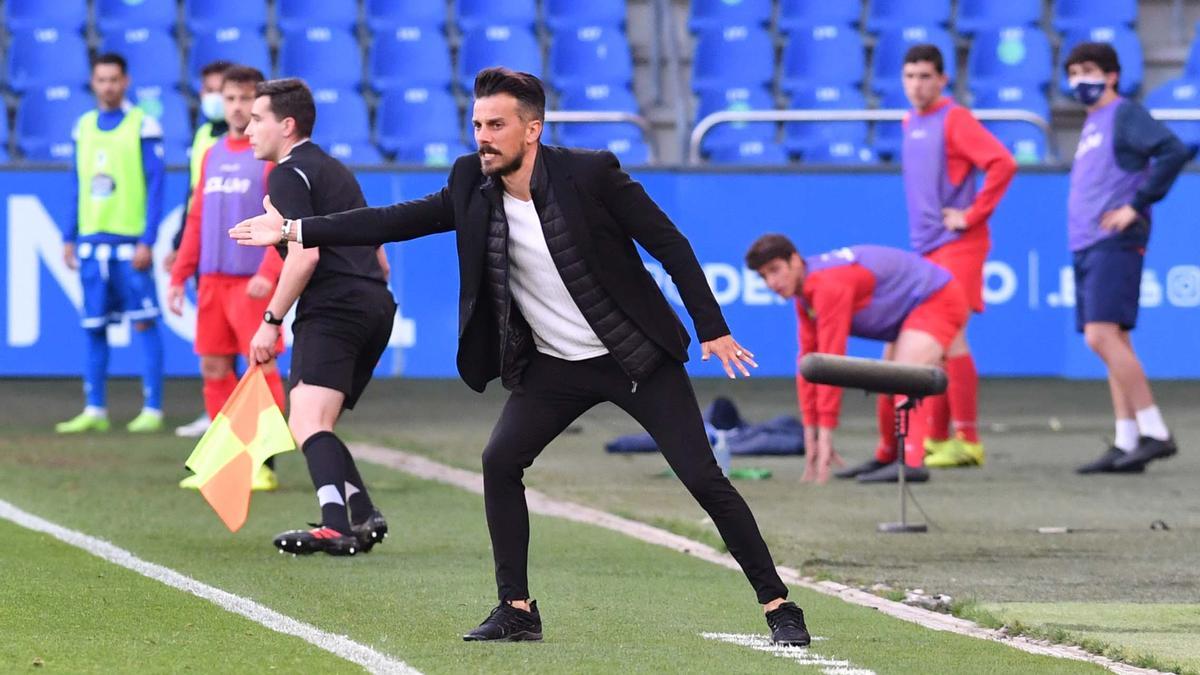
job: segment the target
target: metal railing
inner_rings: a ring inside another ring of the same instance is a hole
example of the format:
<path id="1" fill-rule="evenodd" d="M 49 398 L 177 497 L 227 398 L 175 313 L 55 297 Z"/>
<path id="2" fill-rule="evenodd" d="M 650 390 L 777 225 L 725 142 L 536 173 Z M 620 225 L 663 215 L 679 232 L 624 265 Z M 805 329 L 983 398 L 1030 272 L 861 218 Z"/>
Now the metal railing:
<path id="1" fill-rule="evenodd" d="M 1200 109 L 1173 109 L 1153 108 L 1148 110 L 1152 117 L 1160 121 L 1200 121 Z"/>
<path id="2" fill-rule="evenodd" d="M 651 126 L 647 119 L 638 114 L 622 111 L 546 111 L 546 123 L 630 123 L 636 125 L 642 133 L 643 139 L 650 149 L 651 161 L 655 161 L 659 156 Z"/>
<path id="3" fill-rule="evenodd" d="M 891 122 L 901 121 L 909 111 L 903 109 L 844 110 L 804 109 L 787 110 L 737 111 L 719 111 L 702 118 L 691 131 L 688 146 L 688 163 L 694 165 L 701 163 L 701 143 L 704 137 L 711 129 L 719 124 L 741 122 L 833 122 L 846 121 Z M 1049 151 L 1052 157 L 1058 156 L 1049 122 L 1041 116 L 1026 110 L 1014 109 L 973 109 L 972 114 L 981 121 L 1016 121 L 1029 123 L 1041 128 L 1046 135 Z"/>

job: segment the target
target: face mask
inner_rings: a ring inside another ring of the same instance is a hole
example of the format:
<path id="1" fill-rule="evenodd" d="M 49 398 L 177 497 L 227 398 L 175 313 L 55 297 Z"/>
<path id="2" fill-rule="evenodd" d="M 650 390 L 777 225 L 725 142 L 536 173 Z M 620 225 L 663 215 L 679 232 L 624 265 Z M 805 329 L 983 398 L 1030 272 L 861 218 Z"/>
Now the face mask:
<path id="1" fill-rule="evenodd" d="M 213 92 L 202 94 L 200 105 L 201 111 L 205 118 L 213 122 L 224 120 L 224 115 L 223 98 L 221 94 Z"/>
<path id="2" fill-rule="evenodd" d="M 1077 78 L 1069 81 L 1073 97 L 1086 106 L 1091 106 L 1100 100 L 1106 90 L 1107 84 L 1104 78 Z"/>

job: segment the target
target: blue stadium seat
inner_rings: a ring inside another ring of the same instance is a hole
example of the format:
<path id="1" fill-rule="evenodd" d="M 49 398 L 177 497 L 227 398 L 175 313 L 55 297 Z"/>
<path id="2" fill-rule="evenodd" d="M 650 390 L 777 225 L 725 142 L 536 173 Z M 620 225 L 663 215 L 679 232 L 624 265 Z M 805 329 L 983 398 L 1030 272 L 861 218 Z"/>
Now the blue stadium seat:
<path id="1" fill-rule="evenodd" d="M 176 87 L 180 82 L 182 67 L 178 47 L 174 40 L 167 32 L 157 29 L 139 27 L 120 30 L 109 33 L 102 41 L 101 52 L 115 52 L 125 57 L 128 63 L 130 76 L 134 87 L 153 86 Z"/>
<path id="2" fill-rule="evenodd" d="M 1033 27 L 1041 22 L 1044 0 L 959 0 L 955 28 L 958 33 L 970 36 L 984 30 L 996 30 L 1008 27 Z"/>
<path id="3" fill-rule="evenodd" d="M 189 30 L 196 34 L 203 34 L 230 27 L 238 27 L 253 33 L 260 33 L 265 29 L 267 22 L 267 3 L 251 0 L 186 0 L 186 23 Z"/>
<path id="4" fill-rule="evenodd" d="M 969 85 L 975 91 L 1012 85 L 1044 87 L 1053 79 L 1053 61 L 1050 43 L 1045 33 L 1038 27 L 1021 26 L 982 30 L 976 34 L 968 58 Z"/>
<path id="5" fill-rule="evenodd" d="M 459 82 L 465 91 L 471 92 L 477 72 L 491 66 L 504 66 L 516 71 L 528 72 L 538 77 L 542 76 L 542 60 L 540 46 L 533 32 L 527 29 L 508 26 L 494 25 L 480 28 L 464 35 L 459 55 Z"/>
<path id="6" fill-rule="evenodd" d="M 345 142 L 339 141 L 326 144 L 318 143 L 328 154 L 349 165 L 375 165 L 384 163 L 386 159 L 380 151 L 372 142 Z"/>
<path id="7" fill-rule="evenodd" d="M 1147 108 L 1180 109 L 1200 110 L 1200 80 L 1180 78 L 1164 83 L 1147 94 L 1143 102 Z M 1193 148 L 1200 147 L 1200 122 L 1190 121 L 1170 121 L 1165 123 L 1183 142 Z"/>
<path id="8" fill-rule="evenodd" d="M 1200 79 L 1200 39 L 1193 39 L 1186 62 L 1184 67 L 1183 76 L 1192 79 Z M 1197 22 L 1195 35 L 1200 36 L 1200 22 Z"/>
<path id="9" fill-rule="evenodd" d="M 865 69 L 864 45 L 859 33 L 851 28 L 826 25 L 793 32 L 783 53 L 782 64 L 781 89 L 789 93 L 802 87 L 833 86 L 858 86 L 862 82 Z"/>
<path id="10" fill-rule="evenodd" d="M 9 87 L 14 91 L 20 93 L 30 89 L 56 85 L 67 85 L 73 87 L 84 85 L 89 81 L 90 75 L 87 46 L 82 37 L 76 33 L 57 28 L 43 28 L 13 35 L 10 42 L 7 62 Z"/>
<path id="11" fill-rule="evenodd" d="M 879 158 L 875 151 L 866 145 L 844 141 L 829 141 L 814 145 L 803 154 L 802 159 L 805 164 L 858 165 L 867 165 L 879 163 Z"/>
<path id="12" fill-rule="evenodd" d="M 872 146 L 879 155 L 886 158 L 898 160 L 902 143 L 902 128 L 900 122 L 875 122 L 874 127 L 874 136 Z M 880 107 L 886 109 L 910 109 L 911 105 L 902 90 L 892 90 L 881 96 Z"/>
<path id="13" fill-rule="evenodd" d="M 41 28 L 55 27 L 68 32 L 77 33 L 81 32 L 88 17 L 87 0 L 6 0 L 4 10 L 4 21 L 9 32 L 14 34 Z"/>
<path id="14" fill-rule="evenodd" d="M 689 23 L 690 29 L 694 34 L 736 25 L 759 27 L 764 27 L 770 22 L 772 11 L 772 0 L 694 0 L 691 4 Z"/>
<path id="15" fill-rule="evenodd" d="M 864 121 L 847 121 L 843 122 L 792 122 L 785 124 L 783 145 L 791 154 L 807 156 L 808 152 L 819 146 L 827 146 L 833 142 L 862 146 L 866 144 L 868 133 L 868 123 Z M 867 108 L 865 99 L 857 89 L 838 87 L 803 88 L 795 92 L 791 101 L 791 109 L 841 110 L 861 110 Z"/>
<path id="16" fill-rule="evenodd" d="M 867 32 L 876 33 L 888 30 L 896 30 L 907 26 L 924 25 L 928 26 L 939 25 L 943 26 L 949 23 L 950 13 L 950 0 L 872 0 L 869 4 L 869 9 L 866 21 Z"/>
<path id="17" fill-rule="evenodd" d="M 536 0 L 459 0 L 456 4 L 458 27 L 465 33 L 491 26 L 503 25 L 532 30 L 537 20 L 537 11 Z"/>
<path id="18" fill-rule="evenodd" d="M 1056 30 L 1064 34 L 1097 26 L 1116 25 L 1134 26 L 1137 19 L 1137 0 L 1055 0 L 1054 7 L 1053 25 Z"/>
<path id="19" fill-rule="evenodd" d="M 188 154 L 193 138 L 192 122 L 188 103 L 184 96 L 174 89 L 160 86 L 139 86 L 134 91 L 134 103 L 149 115 L 159 120 L 163 130 L 165 161 L 169 164 L 187 164 Z"/>
<path id="20" fill-rule="evenodd" d="M 1030 123 L 1009 121 L 984 122 L 984 126 L 1006 146 L 1019 164 L 1036 164 L 1045 162 L 1047 158 L 1047 141 L 1045 133 L 1038 127 Z"/>
<path id="21" fill-rule="evenodd" d="M 780 32 L 788 34 L 798 29 L 819 25 L 855 26 L 859 23 L 862 12 L 862 4 L 854 2 L 832 2 L 828 0 L 781 0 L 777 25 Z"/>
<path id="22" fill-rule="evenodd" d="M 774 101 L 768 90 L 758 88 L 734 88 L 729 90 L 711 91 L 700 97 L 696 118 L 696 124 L 711 113 L 728 110 L 735 111 L 776 110 Z M 721 148 L 736 146 L 747 141 L 760 141 L 773 144 L 777 134 L 778 124 L 774 122 L 731 122 L 716 125 L 704 137 L 701 144 L 701 151 L 707 155 Z"/>
<path id="23" fill-rule="evenodd" d="M 651 164 L 653 158 L 649 147 L 642 139 L 617 138 L 610 140 L 606 143 L 593 146 L 579 146 L 592 149 L 607 150 L 613 153 L 623 166 L 638 166 Z"/>
<path id="24" fill-rule="evenodd" d="M 754 25 L 730 25 L 700 33 L 697 37 L 691 84 L 693 91 L 698 94 L 734 87 L 762 87 L 770 83 L 774 77 L 775 59 L 771 35 L 766 30 Z"/>
<path id="25" fill-rule="evenodd" d="M 84 89 L 65 86 L 55 86 L 29 91 L 23 96 L 17 109 L 15 129 L 18 150 L 30 161 L 71 161 L 74 155 L 72 132 L 79 117 L 95 105 L 92 96 Z"/>
<path id="26" fill-rule="evenodd" d="M 1118 90 L 1122 95 L 1133 95 L 1141 86 L 1144 71 L 1142 45 L 1135 31 L 1124 24 L 1111 26 L 1096 26 L 1080 31 L 1067 34 L 1060 48 L 1060 59 L 1064 60 L 1074 46 L 1082 42 L 1101 42 L 1110 43 L 1117 52 L 1121 68 L 1121 72 Z M 1060 88 L 1064 94 L 1069 94 L 1069 86 L 1065 73 L 1060 69 Z"/>
<path id="27" fill-rule="evenodd" d="M 404 90 L 389 90 L 382 96 L 377 112 L 377 143 L 386 153 L 395 153 L 398 161 L 413 162 L 415 157 L 423 157 L 427 143 L 462 144 L 460 118 L 454 96 L 440 89 L 413 88 Z"/>
<path id="28" fill-rule="evenodd" d="M 462 155 L 473 153 L 472 149 L 458 141 L 430 141 L 408 149 L 402 149 L 396 153 L 395 159 L 396 163 L 419 165 L 430 167 L 446 167 L 452 165 L 457 158 Z"/>
<path id="29" fill-rule="evenodd" d="M 0 163 L 7 163 L 10 159 L 9 147 L 10 141 L 9 126 L 8 124 L 7 115 L 0 119 Z"/>
<path id="30" fill-rule="evenodd" d="M 222 59 L 254 67 L 262 71 L 269 78 L 272 72 L 268 45 L 262 33 L 248 28 L 234 27 L 227 27 L 211 32 L 195 36 L 189 55 L 188 70 L 192 88 L 197 92 L 200 88 L 200 70 L 207 64 L 215 60 Z"/>
<path id="31" fill-rule="evenodd" d="M 341 29 L 323 26 L 312 26 L 285 35 L 279 54 L 279 68 L 281 76 L 303 78 L 311 87 L 328 88 L 357 88 L 362 82 L 363 62 L 358 40 L 349 32 Z"/>
<path id="32" fill-rule="evenodd" d="M 872 70 L 872 89 L 877 93 L 882 93 L 893 89 L 902 88 L 902 73 L 905 56 L 909 48 L 917 44 L 932 43 L 942 51 L 945 72 L 952 88 L 956 77 L 956 53 L 953 39 L 948 32 L 938 26 L 911 26 L 903 28 L 885 31 L 880 34 L 875 46 Z"/>
<path id="33" fill-rule="evenodd" d="M 606 147 L 612 140 L 642 140 L 641 130 L 635 125 L 630 123 L 555 123 L 555 133 L 562 145 L 591 148 Z M 604 85 L 596 85 L 565 93 L 559 100 L 559 109 L 569 111 L 615 111 L 637 113 L 639 109 L 636 98 L 627 88 Z"/>
<path id="34" fill-rule="evenodd" d="M 1016 85 L 986 89 L 973 92 L 973 107 L 978 109 L 995 108 L 1008 108 L 1026 110 L 1039 115 L 1049 122 L 1051 111 L 1049 101 L 1041 89 Z"/>
<path id="35" fill-rule="evenodd" d="M 551 31 L 557 32 L 585 26 L 602 26 L 614 28 L 623 28 L 626 21 L 626 0 L 590 0 L 583 2 L 576 0 L 546 0 L 544 4 L 545 20 Z"/>
<path id="36" fill-rule="evenodd" d="M 175 26 L 177 19 L 177 0 L 96 0 L 96 18 L 98 27 L 102 33 L 106 33 L 134 28 L 149 28 L 167 31 Z"/>
<path id="37" fill-rule="evenodd" d="M 312 138 L 320 145 L 325 146 L 333 142 L 354 142 L 369 141 L 371 137 L 370 121 L 366 102 L 360 94 L 353 90 L 332 88 L 318 88 L 313 90 L 313 94 L 317 115 Z"/>
<path id="38" fill-rule="evenodd" d="M 368 56 L 368 76 L 373 89 L 380 91 L 396 88 L 423 87 L 450 89 L 454 80 L 448 42 L 440 31 L 430 26 L 405 25 L 376 32 Z"/>
<path id="39" fill-rule="evenodd" d="M 395 29 L 401 27 L 413 26 L 443 30 L 445 26 L 448 14 L 447 3 L 416 0 L 366 0 L 366 22 L 371 31 L 376 32 Z"/>
<path id="40" fill-rule="evenodd" d="M 358 24 L 358 1 L 304 0 L 275 0 L 279 30 L 284 33 L 292 33 L 313 26 L 325 26 L 335 29 L 353 32 Z"/>
<path id="41" fill-rule="evenodd" d="M 554 37 L 549 56 L 549 69 L 551 85 L 559 91 L 576 90 L 590 85 L 603 84 L 629 86 L 633 81 L 633 67 L 630 46 L 623 32 L 614 27 L 585 26 L 561 31 Z"/>
<path id="42" fill-rule="evenodd" d="M 750 140 L 733 145 L 717 148 L 709 156 L 709 161 L 714 164 L 726 165 L 765 166 L 779 166 L 788 164 L 789 160 L 786 152 L 779 144 L 770 141 Z"/>

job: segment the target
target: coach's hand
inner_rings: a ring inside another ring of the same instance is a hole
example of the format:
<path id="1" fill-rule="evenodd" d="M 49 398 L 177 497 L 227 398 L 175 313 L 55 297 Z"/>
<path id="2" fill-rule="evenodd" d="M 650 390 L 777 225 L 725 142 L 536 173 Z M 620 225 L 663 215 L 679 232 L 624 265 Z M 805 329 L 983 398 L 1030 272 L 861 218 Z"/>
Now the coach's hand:
<path id="1" fill-rule="evenodd" d="M 1128 204 L 1117 209 L 1105 212 L 1101 218 L 1100 224 L 1101 228 L 1107 231 L 1121 232 L 1139 220 L 1141 216 L 1138 211 Z"/>
<path id="2" fill-rule="evenodd" d="M 749 377 L 750 373 L 743 364 L 747 364 L 754 368 L 758 367 L 753 358 L 754 354 L 736 342 L 730 334 L 716 339 L 702 343 L 702 360 L 706 361 L 713 355 L 717 356 L 729 378 L 736 379 L 736 375 L 733 369 L 734 365 L 741 372 L 744 377 Z"/>
<path id="3" fill-rule="evenodd" d="M 274 283 L 269 279 L 261 275 L 255 274 L 248 281 L 245 289 L 246 293 L 250 298 L 257 299 L 261 299 L 267 297 L 273 289 Z"/>
<path id="4" fill-rule="evenodd" d="M 281 230 L 284 219 L 281 215 L 273 206 L 268 195 L 263 200 L 264 214 L 241 221 L 236 226 L 229 230 L 229 236 L 241 245 L 266 247 L 275 245 L 281 241 Z"/>
<path id="5" fill-rule="evenodd" d="M 275 348 L 279 339 L 280 327 L 263 322 L 256 332 L 251 341 L 248 359 L 251 363 L 262 364 L 271 362 L 275 357 Z"/>
<path id="6" fill-rule="evenodd" d="M 168 289 L 166 298 L 168 310 L 176 315 L 182 315 L 185 296 L 185 288 L 181 285 L 171 285 Z"/>
<path id="7" fill-rule="evenodd" d="M 947 207 L 942 209 L 943 221 L 945 227 L 950 230 L 955 231 L 965 231 L 968 227 L 966 220 L 966 210 Z"/>

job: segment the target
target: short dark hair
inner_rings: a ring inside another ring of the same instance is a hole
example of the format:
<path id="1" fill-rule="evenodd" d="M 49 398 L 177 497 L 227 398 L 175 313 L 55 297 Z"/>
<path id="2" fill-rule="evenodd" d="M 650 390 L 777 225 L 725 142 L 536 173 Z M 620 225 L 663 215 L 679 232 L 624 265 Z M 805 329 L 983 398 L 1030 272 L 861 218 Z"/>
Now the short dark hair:
<path id="1" fill-rule="evenodd" d="M 757 270 L 776 259 L 789 260 L 793 254 L 799 253 L 797 248 L 789 238 L 784 235 L 776 233 L 770 233 L 761 236 L 755 240 L 745 255 L 745 262 L 747 267 L 753 270 Z"/>
<path id="2" fill-rule="evenodd" d="M 945 70 L 943 54 L 937 46 L 932 44 L 925 43 L 914 45 L 909 48 L 906 53 L 904 59 L 904 64 L 923 62 L 929 62 L 933 64 L 938 74 L 944 74 Z"/>
<path id="3" fill-rule="evenodd" d="M 123 76 L 128 73 L 128 68 L 126 59 L 118 53 L 110 52 L 97 54 L 91 61 L 91 68 L 93 72 L 98 65 L 114 65 L 118 66 Z"/>
<path id="4" fill-rule="evenodd" d="M 1064 73 L 1068 71 L 1070 66 L 1087 62 L 1093 62 L 1105 73 L 1120 73 L 1121 70 L 1117 53 L 1110 44 L 1099 42 L 1085 42 L 1077 45 L 1071 50 L 1063 65 Z"/>
<path id="5" fill-rule="evenodd" d="M 218 59 L 211 62 L 203 66 L 200 73 L 202 78 L 215 74 L 220 74 L 224 75 L 227 71 L 236 65 L 230 61 Z"/>
<path id="6" fill-rule="evenodd" d="M 540 80 L 532 74 L 514 71 L 503 67 L 491 67 L 479 71 L 474 81 L 474 95 L 476 99 L 499 94 L 509 94 L 517 100 L 525 119 L 537 119 L 544 122 L 546 97 L 544 88 Z"/>
<path id="7" fill-rule="evenodd" d="M 259 70 L 253 67 L 238 65 L 234 65 L 223 71 L 223 83 L 248 84 L 257 85 L 265 80 L 264 74 Z"/>
<path id="8" fill-rule="evenodd" d="M 280 120 L 290 117 L 294 119 L 298 137 L 305 138 L 311 136 L 316 118 L 316 111 L 312 92 L 302 79 L 295 78 L 284 78 L 261 82 L 256 85 L 256 97 L 268 97 L 273 114 Z"/>

